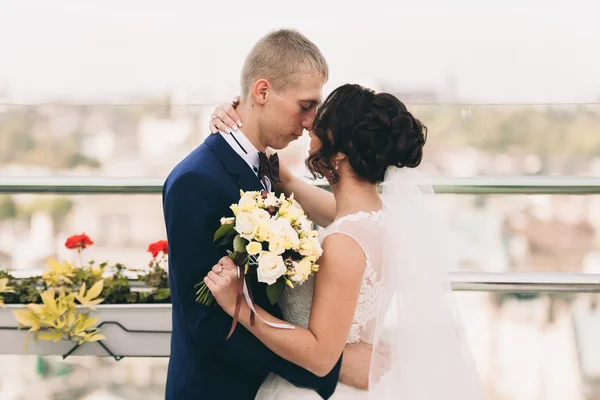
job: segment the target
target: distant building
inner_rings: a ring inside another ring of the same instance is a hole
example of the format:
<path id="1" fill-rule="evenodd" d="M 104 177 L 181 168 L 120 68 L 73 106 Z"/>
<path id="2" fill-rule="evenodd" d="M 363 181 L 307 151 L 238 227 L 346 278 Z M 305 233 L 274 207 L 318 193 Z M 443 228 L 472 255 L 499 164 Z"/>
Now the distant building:
<path id="1" fill-rule="evenodd" d="M 416 104 L 423 103 L 427 104 L 436 103 L 452 103 L 458 101 L 458 84 L 456 78 L 452 75 L 448 75 L 443 86 L 438 85 L 410 84 L 387 81 L 380 84 L 381 91 L 390 93 L 396 96 L 405 104 Z"/>

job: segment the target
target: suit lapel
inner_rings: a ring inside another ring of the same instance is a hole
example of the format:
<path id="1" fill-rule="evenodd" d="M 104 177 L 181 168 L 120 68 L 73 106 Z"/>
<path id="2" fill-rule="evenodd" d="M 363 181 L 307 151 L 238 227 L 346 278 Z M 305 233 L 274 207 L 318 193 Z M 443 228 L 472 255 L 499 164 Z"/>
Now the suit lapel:
<path id="1" fill-rule="evenodd" d="M 260 181 L 254 172 L 250 167 L 231 147 L 220 134 L 211 134 L 205 141 L 206 144 L 212 148 L 219 157 L 228 173 L 236 183 L 239 188 L 245 191 L 259 191 L 264 189 Z"/>
<path id="2" fill-rule="evenodd" d="M 264 189 L 260 181 L 254 172 L 250 167 L 231 147 L 220 134 L 213 134 L 206 139 L 205 143 L 210 146 L 220 159 L 233 182 L 241 189 L 245 191 L 259 191 Z M 281 314 L 277 305 L 272 306 L 268 300 L 266 293 L 266 285 L 257 281 L 252 278 L 252 288 L 255 302 L 267 311 L 277 317 L 281 318 Z M 235 202 L 239 201 L 239 194 L 234 192 Z"/>
<path id="3" fill-rule="evenodd" d="M 237 184 L 239 188 L 245 191 L 260 191 L 264 189 L 258 178 L 246 163 L 246 171 L 242 171 L 237 177 Z M 237 154 L 234 155 L 239 158 Z"/>

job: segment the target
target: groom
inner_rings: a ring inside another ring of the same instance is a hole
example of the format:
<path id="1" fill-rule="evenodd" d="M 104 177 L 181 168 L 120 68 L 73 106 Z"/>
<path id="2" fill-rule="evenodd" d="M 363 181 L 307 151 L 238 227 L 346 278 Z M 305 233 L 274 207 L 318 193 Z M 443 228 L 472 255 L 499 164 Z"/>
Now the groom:
<path id="1" fill-rule="evenodd" d="M 270 190 L 278 180 L 275 166 L 270 167 L 265 148 L 282 149 L 302 135 L 304 129 L 310 129 L 314 120 L 316 106 L 321 100 L 321 90 L 328 77 L 328 66 L 319 49 L 301 34 L 288 30 L 280 30 L 263 37 L 254 47 L 246 58 L 241 77 L 243 106 L 238 109 L 244 121 L 243 133 L 238 129 L 231 135 L 211 135 L 172 170 L 163 187 L 163 208 L 169 246 L 169 274 L 173 311 L 173 325 L 166 393 L 166 400 L 227 399 L 254 399 L 258 389 L 269 373 L 277 374 L 298 386 L 312 388 L 324 399 L 332 395 L 340 378 L 341 358 L 329 374 L 319 377 L 277 356 L 239 324 L 230 339 L 225 340 L 233 320 L 218 306 L 204 306 L 195 302 L 196 295 L 194 286 L 202 280 L 223 255 L 214 244 L 213 237 L 222 217 L 233 216 L 229 206 L 239 200 L 240 189 L 245 191 Z M 369 363 L 364 353 L 352 348 L 345 351 L 344 372 L 347 382 L 365 381 Z M 252 290 L 255 302 L 275 316 L 281 318 L 280 310 L 268 301 L 264 286 L 255 282 Z"/>

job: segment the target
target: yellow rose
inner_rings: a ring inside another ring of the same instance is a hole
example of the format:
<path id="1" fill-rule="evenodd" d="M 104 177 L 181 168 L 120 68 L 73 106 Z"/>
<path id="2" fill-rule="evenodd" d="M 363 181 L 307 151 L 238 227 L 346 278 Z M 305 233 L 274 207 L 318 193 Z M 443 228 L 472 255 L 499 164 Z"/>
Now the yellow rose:
<path id="1" fill-rule="evenodd" d="M 300 241 L 300 246 L 299 253 L 304 256 L 313 256 L 320 257 L 322 254 L 322 249 L 319 242 L 317 238 L 313 238 L 307 237 L 309 238 L 303 238 L 301 242 Z"/>
<path id="2" fill-rule="evenodd" d="M 305 256 L 305 259 L 309 260 L 314 263 L 317 261 L 318 257 L 317 255 L 313 255 L 309 256 Z"/>
<path id="3" fill-rule="evenodd" d="M 308 256 L 312 254 L 313 254 L 313 245 L 312 241 L 308 238 L 301 239 L 299 253 L 304 256 Z"/>
<path id="4" fill-rule="evenodd" d="M 250 242 L 246 247 L 246 251 L 251 255 L 255 255 L 260 253 L 262 249 L 262 247 L 261 243 L 253 241 L 254 242 Z"/>
<path id="5" fill-rule="evenodd" d="M 263 242 L 265 241 L 269 241 L 273 237 L 273 233 L 272 231 L 268 220 L 265 220 L 256 225 L 252 235 L 253 236 L 255 240 Z"/>
<path id="6" fill-rule="evenodd" d="M 240 191 L 241 195 L 240 201 L 238 203 L 239 207 L 244 211 L 249 211 L 253 210 L 257 208 L 257 203 L 256 199 L 257 195 L 257 192 L 245 192 Z"/>
<path id="7" fill-rule="evenodd" d="M 292 222 L 296 221 L 299 218 L 305 215 L 302 209 L 292 204 L 287 204 L 279 209 L 279 213 L 280 217 L 284 218 Z"/>
<path id="8" fill-rule="evenodd" d="M 313 271 L 317 271 L 313 267 L 313 263 L 309 259 L 305 258 L 298 262 L 292 262 L 292 268 L 289 270 L 287 275 L 290 277 L 291 281 L 298 284 L 302 284 L 309 278 Z"/>
<path id="9" fill-rule="evenodd" d="M 230 208 L 233 212 L 236 217 L 240 211 L 241 211 L 239 206 L 236 204 L 232 204 L 230 207 Z"/>
<path id="10" fill-rule="evenodd" d="M 249 212 L 254 210 L 258 207 L 256 203 L 252 201 L 253 202 L 247 201 L 249 202 L 245 202 L 241 207 L 242 211 L 244 211 Z"/>
<path id="11" fill-rule="evenodd" d="M 312 271 L 312 265 L 313 265 L 311 261 L 307 259 L 302 259 L 301 261 L 297 263 L 296 268 L 296 272 L 300 274 L 306 280 L 311 275 Z"/>

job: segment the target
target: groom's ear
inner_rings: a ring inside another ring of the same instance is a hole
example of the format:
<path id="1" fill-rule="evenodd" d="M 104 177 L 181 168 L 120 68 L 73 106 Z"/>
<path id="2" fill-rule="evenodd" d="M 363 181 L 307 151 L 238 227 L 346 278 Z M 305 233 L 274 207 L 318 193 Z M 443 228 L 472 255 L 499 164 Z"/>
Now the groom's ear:
<path id="1" fill-rule="evenodd" d="M 270 83 L 265 79 L 260 79 L 255 82 L 253 87 L 252 94 L 256 103 L 260 105 L 265 105 L 270 89 Z"/>

